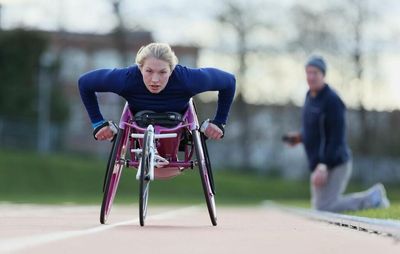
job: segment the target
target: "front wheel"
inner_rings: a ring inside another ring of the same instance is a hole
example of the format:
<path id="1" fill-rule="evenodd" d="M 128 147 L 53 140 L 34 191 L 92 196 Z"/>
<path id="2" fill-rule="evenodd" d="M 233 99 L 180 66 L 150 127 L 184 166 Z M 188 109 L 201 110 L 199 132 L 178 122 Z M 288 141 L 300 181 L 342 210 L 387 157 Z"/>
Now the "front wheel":
<path id="1" fill-rule="evenodd" d="M 147 213 L 148 198 L 149 192 L 150 179 L 149 174 L 149 169 L 151 165 L 151 151 L 150 147 L 152 143 L 151 134 L 147 129 L 144 135 L 142 150 L 142 157 L 140 166 L 139 171 L 140 169 L 139 188 L 139 210 L 140 226 L 144 226 Z"/>
<path id="2" fill-rule="evenodd" d="M 208 155 L 206 152 L 206 146 L 205 139 L 202 139 L 198 130 L 194 130 L 192 133 L 195 146 L 197 160 L 199 168 L 199 171 L 203 189 L 210 218 L 213 226 L 217 226 L 217 218 L 215 201 L 215 197 L 211 167 L 210 161 Z"/>

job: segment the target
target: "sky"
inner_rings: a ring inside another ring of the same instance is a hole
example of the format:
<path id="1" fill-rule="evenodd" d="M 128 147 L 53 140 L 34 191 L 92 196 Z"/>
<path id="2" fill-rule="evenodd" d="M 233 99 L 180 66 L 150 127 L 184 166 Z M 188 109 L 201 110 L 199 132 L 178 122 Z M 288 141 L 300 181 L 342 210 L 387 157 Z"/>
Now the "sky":
<path id="1" fill-rule="evenodd" d="M 218 52 L 224 49 L 224 45 L 230 45 L 230 32 L 216 25 L 215 17 L 220 9 L 222 1 L 206 0 L 201 1 L 189 0 L 154 0 L 150 1 L 138 0 L 125 0 L 122 5 L 122 9 L 127 25 L 131 28 L 140 27 L 153 32 L 155 40 L 176 44 L 196 45 L 202 48 L 199 61 L 200 66 L 214 66 L 235 72 L 237 67 L 229 56 Z M 111 0 L 0 0 L 2 6 L 1 19 L 1 26 L 8 29 L 21 26 L 51 30 L 62 29 L 75 32 L 106 33 L 112 29 L 117 23 L 112 14 Z M 366 82 L 364 90 L 365 103 L 368 109 L 385 110 L 400 109 L 400 75 L 398 69 L 400 65 L 400 14 L 400 1 L 392 0 L 381 0 L 384 20 L 370 34 L 378 33 L 382 36 L 391 39 L 384 45 L 387 50 L 380 50 L 379 66 L 380 85 L 373 84 L 374 66 L 369 66 L 370 81 Z M 304 94 L 307 89 L 302 68 L 303 62 L 286 55 L 280 55 L 266 60 L 253 57 L 251 61 L 248 79 L 254 86 L 245 93 L 251 103 L 283 103 L 292 102 L 299 105 L 303 102 Z M 278 11 L 290 8 L 294 4 L 306 0 L 281 0 L 277 2 L 270 0 L 257 0 L 265 10 L 265 16 L 271 21 L 278 20 L 275 15 L 284 15 Z M 340 73 L 333 71 L 326 76 L 336 87 L 346 103 L 353 107 L 356 103 L 357 92 L 351 90 L 347 84 L 341 84 Z M 273 35 L 268 38 L 259 38 L 273 41 Z"/>

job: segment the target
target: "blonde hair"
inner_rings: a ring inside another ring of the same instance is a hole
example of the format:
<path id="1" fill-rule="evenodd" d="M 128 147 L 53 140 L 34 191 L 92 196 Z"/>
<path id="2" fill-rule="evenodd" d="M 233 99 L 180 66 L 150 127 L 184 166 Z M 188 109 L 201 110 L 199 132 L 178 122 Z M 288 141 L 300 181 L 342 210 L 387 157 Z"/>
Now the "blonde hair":
<path id="1" fill-rule="evenodd" d="M 135 63 L 141 68 L 143 65 L 145 60 L 150 57 L 153 57 L 157 59 L 162 60 L 168 63 L 170 67 L 171 71 L 173 71 L 175 67 L 178 63 L 178 59 L 168 43 L 151 43 L 149 44 L 141 47 L 137 53 Z"/>

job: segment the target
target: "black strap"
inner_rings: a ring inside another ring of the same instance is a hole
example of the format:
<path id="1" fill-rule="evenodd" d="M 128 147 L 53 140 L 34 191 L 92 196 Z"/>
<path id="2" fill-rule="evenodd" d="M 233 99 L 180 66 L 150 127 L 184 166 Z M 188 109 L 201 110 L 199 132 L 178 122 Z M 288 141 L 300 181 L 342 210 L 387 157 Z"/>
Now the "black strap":
<path id="1" fill-rule="evenodd" d="M 107 126 L 109 126 L 109 124 L 106 120 L 105 122 L 97 127 L 93 130 L 93 136 L 95 140 L 97 140 L 96 135 L 101 129 Z"/>
<path id="2" fill-rule="evenodd" d="M 107 121 L 97 127 L 93 130 L 93 136 L 95 140 L 99 140 L 96 138 L 96 134 L 103 128 L 108 126 L 113 125 L 114 128 L 115 126 L 115 130 L 113 130 L 114 134 L 115 134 L 113 138 L 109 141 L 113 142 L 115 139 L 117 133 L 114 132 L 117 131 L 118 131 L 118 127 L 114 122 L 110 121 Z"/>

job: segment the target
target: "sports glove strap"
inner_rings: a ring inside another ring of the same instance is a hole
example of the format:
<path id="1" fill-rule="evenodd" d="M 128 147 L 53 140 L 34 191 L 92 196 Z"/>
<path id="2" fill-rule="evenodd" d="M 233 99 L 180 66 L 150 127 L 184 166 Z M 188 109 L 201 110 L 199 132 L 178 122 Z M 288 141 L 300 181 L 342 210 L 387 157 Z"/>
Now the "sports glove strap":
<path id="1" fill-rule="evenodd" d="M 113 138 L 109 141 L 113 142 L 115 138 L 117 133 L 118 133 L 118 127 L 114 122 L 110 121 L 107 121 L 97 127 L 93 130 L 93 136 L 95 140 L 97 140 L 96 135 L 101 129 L 107 126 L 110 127 L 110 128 L 114 134 Z"/>

